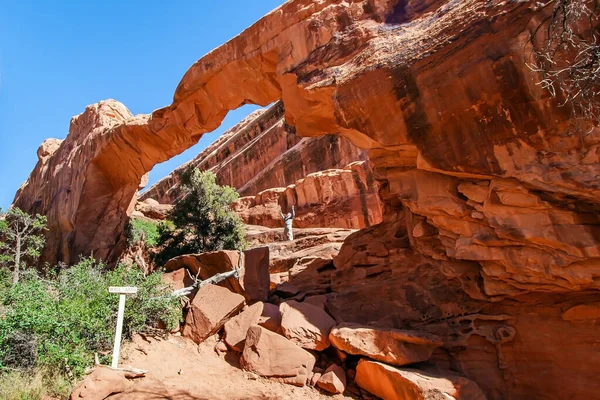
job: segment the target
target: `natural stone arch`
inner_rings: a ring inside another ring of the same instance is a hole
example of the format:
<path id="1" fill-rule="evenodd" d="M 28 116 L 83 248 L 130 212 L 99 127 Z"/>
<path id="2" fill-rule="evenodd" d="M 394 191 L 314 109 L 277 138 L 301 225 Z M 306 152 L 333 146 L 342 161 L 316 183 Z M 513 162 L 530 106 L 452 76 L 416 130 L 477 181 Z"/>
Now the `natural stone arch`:
<path id="1" fill-rule="evenodd" d="M 539 153 L 548 147 L 549 140 L 562 141 L 562 149 L 576 148 L 578 139 L 565 137 L 567 114 L 559 109 L 528 79 L 527 54 L 522 48 L 538 15 L 528 4 L 478 1 L 471 2 L 367 0 L 343 1 L 339 0 L 319 1 L 298 0 L 287 2 L 232 40 L 203 57 L 190 68 L 175 91 L 173 104 L 148 115 L 132 117 L 123 106 L 113 102 L 93 106 L 73 121 L 70 134 L 53 155 L 44 157 L 14 202 L 27 210 L 49 214 L 50 231 L 45 261 L 75 261 L 81 253 L 111 260 L 118 256 L 121 234 L 141 178 L 154 166 L 196 144 L 202 134 L 217 128 L 228 111 L 247 103 L 265 105 L 282 98 L 288 120 L 302 137 L 336 133 L 349 137 L 356 145 L 368 149 L 378 177 L 384 182 L 382 195 L 389 204 L 399 201 L 407 207 L 417 195 L 419 177 L 406 175 L 407 170 L 425 170 L 448 176 L 475 179 L 499 177 L 516 179 L 535 189 L 575 196 L 596 203 L 600 194 L 590 176 L 596 176 L 597 163 L 580 163 L 576 156 L 559 166 L 565 172 L 577 166 L 578 174 L 557 174 L 551 155 Z M 460 235 L 447 243 L 444 257 L 452 256 L 464 245 Z M 569 263 L 584 258 L 576 244 L 570 247 Z M 422 210 L 408 207 L 436 227 L 441 226 Z M 445 83 L 448 72 L 459 74 L 458 78 Z M 409 30 L 399 23 L 411 21 Z M 49 174 L 60 166 L 61 174 Z M 441 86 L 452 94 L 439 92 Z"/>

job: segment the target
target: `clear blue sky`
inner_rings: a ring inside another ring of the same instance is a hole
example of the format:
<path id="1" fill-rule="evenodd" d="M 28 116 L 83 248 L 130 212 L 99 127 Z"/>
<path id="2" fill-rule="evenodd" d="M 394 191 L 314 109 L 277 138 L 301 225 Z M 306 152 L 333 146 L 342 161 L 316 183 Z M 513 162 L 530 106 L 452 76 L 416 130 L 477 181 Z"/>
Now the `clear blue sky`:
<path id="1" fill-rule="evenodd" d="M 93 1 L 71 0 L 0 0 L 0 207 L 6 210 L 11 203 L 18 188 L 27 178 L 37 161 L 36 150 L 45 138 L 65 138 L 71 117 L 82 112 L 87 105 L 104 99 L 113 98 L 125 104 L 134 114 L 147 113 L 171 103 L 174 90 L 188 68 L 203 55 L 241 32 L 271 10 L 282 4 L 285 0 L 231 0 L 215 1 L 179 0 L 168 2 L 153 0 L 115 0 Z M 163 164 L 156 166 L 150 175 L 151 184 L 193 157 L 227 128 L 235 124 L 256 107 L 247 106 L 230 113 L 218 130 L 203 137 L 197 146 Z"/>

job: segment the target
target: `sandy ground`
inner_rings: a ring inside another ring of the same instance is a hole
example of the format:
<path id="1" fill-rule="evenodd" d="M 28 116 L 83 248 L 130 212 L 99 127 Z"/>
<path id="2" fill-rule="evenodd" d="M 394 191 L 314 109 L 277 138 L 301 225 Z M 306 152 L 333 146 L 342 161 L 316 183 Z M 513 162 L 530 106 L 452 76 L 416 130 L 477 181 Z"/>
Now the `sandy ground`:
<path id="1" fill-rule="evenodd" d="M 317 399 L 339 400 L 357 398 L 340 395 L 331 396 L 309 387 L 297 387 L 276 382 L 236 368 L 239 359 L 233 352 L 218 356 L 214 349 L 216 337 L 210 338 L 199 346 L 191 341 L 174 335 L 164 340 L 137 336 L 133 342 L 124 347 L 120 366 L 131 366 L 149 371 L 146 377 L 133 380 L 133 389 L 127 393 L 111 396 L 110 400 L 151 399 L 186 400 L 213 399 L 217 400 L 276 399 L 288 400 Z"/>

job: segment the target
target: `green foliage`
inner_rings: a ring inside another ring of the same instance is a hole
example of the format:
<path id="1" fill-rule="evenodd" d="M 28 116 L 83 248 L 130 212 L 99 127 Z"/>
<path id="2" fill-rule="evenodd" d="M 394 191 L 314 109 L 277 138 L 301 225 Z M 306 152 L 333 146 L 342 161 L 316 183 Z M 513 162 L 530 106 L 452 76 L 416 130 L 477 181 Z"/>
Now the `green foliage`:
<path id="1" fill-rule="evenodd" d="M 232 187 L 217 185 L 215 173 L 209 172 L 203 172 L 197 169 L 188 169 L 181 177 L 180 181 L 185 194 L 184 198 L 175 205 L 170 215 L 173 227 L 166 225 L 159 228 L 160 234 L 159 244 L 163 246 L 156 258 L 157 263 L 161 264 L 173 257 L 184 254 L 198 253 L 221 250 L 241 250 L 245 249 L 244 228 L 241 219 L 230 207 L 232 202 L 240 196 Z"/>
<path id="2" fill-rule="evenodd" d="M 46 399 L 50 396 L 60 398 L 67 398 L 71 392 L 73 387 L 73 381 L 63 375 L 50 373 L 51 371 L 39 370 L 32 374 L 19 371 L 13 371 L 0 375 L 0 398 L 4 400 L 42 400 Z"/>
<path id="3" fill-rule="evenodd" d="M 35 264 L 45 243 L 44 231 L 46 226 L 46 217 L 39 215 L 32 216 L 28 214 L 20 209 L 15 207 L 0 215 L 0 266 L 12 270 L 13 278 L 12 280 L 13 284 L 19 280 L 20 272 L 27 264 Z"/>
<path id="4" fill-rule="evenodd" d="M 128 243 L 130 246 L 143 239 L 143 240 L 147 247 L 155 247 L 158 243 L 160 235 L 159 232 L 159 223 L 149 220 L 132 217 L 130 220 L 126 229 Z"/>
<path id="5" fill-rule="evenodd" d="M 16 285 L 6 287 L 0 294 L 1 306 L 0 313 L 0 367 L 24 370 L 41 367 L 56 373 L 65 373 L 71 377 L 81 376 L 86 366 L 93 365 L 93 353 L 112 349 L 118 304 L 118 295 L 108 293 L 108 286 L 138 286 L 138 293 L 127 297 L 123 329 L 126 338 L 148 326 L 155 326 L 162 320 L 169 329 L 180 323 L 181 309 L 178 299 L 170 295 L 171 290 L 162 281 L 160 274 L 152 274 L 146 277 L 138 268 L 121 265 L 111 271 L 105 270 L 105 266 L 88 258 L 48 279 L 42 279 L 32 271 L 27 271 Z"/>

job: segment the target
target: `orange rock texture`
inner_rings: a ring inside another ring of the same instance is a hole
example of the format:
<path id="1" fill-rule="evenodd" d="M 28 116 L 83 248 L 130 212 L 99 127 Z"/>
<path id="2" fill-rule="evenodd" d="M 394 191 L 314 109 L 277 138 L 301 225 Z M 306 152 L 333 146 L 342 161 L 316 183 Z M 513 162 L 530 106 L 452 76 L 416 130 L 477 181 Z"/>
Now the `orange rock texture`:
<path id="1" fill-rule="evenodd" d="M 270 227 L 279 227 L 283 224 L 280 215 L 282 209 L 284 213 L 290 210 L 291 205 L 295 205 L 296 216 L 293 223 L 297 228 L 330 227 L 357 229 L 368 227 L 382 221 L 383 205 L 379 199 L 378 188 L 368 163 L 359 161 L 351 164 L 343 169 L 333 169 L 312 173 L 285 188 L 272 188 L 261 192 L 254 196 L 243 197 L 234 202 L 233 208 L 241 217 L 246 224 Z"/>
<path id="2" fill-rule="evenodd" d="M 385 207 L 383 222 L 348 236 L 327 275 L 329 286 L 327 307 L 339 321 L 427 332 L 439 336 L 444 343 L 429 362 L 474 380 L 489 399 L 595 398 L 600 390 L 600 355 L 597 334 L 599 319 L 595 308 L 581 308 L 600 301 L 600 249 L 599 128 L 580 135 L 569 123 L 569 111 L 535 84 L 542 79 L 529 70 L 531 33 L 552 10 L 542 2 L 486 0 L 459 1 L 449 0 L 291 0 L 194 64 L 179 84 L 172 104 L 149 115 L 134 117 L 120 104 L 110 100 L 90 107 L 72 121 L 70 134 L 56 150 L 47 145 L 34 172 L 18 194 L 14 203 L 26 210 L 48 215 L 50 227 L 44 261 L 73 260 L 83 253 L 111 259 L 118 251 L 122 229 L 144 174 L 155 165 L 192 146 L 206 132 L 215 129 L 228 111 L 250 102 L 264 106 L 281 99 L 285 105 L 285 118 L 299 136 L 316 137 L 335 132 L 367 150 Z"/>
<path id="3" fill-rule="evenodd" d="M 180 198 L 179 173 L 192 166 L 205 170 L 209 170 L 215 173 L 219 184 L 234 187 L 242 196 L 255 195 L 263 190 L 289 185 L 311 173 L 332 168 L 341 168 L 355 161 L 366 159 L 367 151 L 354 146 L 347 138 L 336 135 L 328 135 L 310 138 L 303 138 L 297 135 L 294 128 L 285 122 L 283 102 L 279 101 L 267 109 L 257 110 L 221 136 L 191 161 L 178 168 L 169 175 L 152 186 L 140 196 L 140 200 L 153 199 L 162 204 L 172 204 Z"/>

